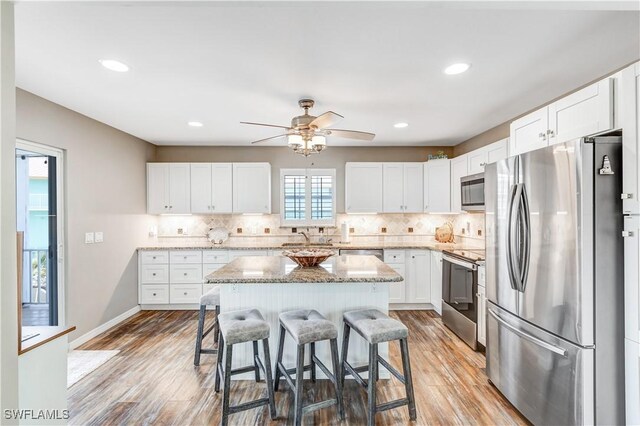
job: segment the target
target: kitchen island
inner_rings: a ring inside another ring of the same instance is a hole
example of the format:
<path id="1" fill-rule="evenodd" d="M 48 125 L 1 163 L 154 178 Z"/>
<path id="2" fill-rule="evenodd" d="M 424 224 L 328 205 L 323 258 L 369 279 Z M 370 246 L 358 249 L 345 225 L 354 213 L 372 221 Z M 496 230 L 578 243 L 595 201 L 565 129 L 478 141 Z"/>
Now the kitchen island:
<path id="1" fill-rule="evenodd" d="M 336 325 L 341 341 L 343 328 L 342 317 L 344 312 L 357 309 L 374 308 L 388 314 L 389 302 L 389 286 L 402 281 L 403 277 L 374 256 L 334 256 L 315 268 L 302 268 L 290 259 L 280 256 L 252 256 L 238 258 L 205 277 L 205 283 L 221 285 L 220 299 L 221 312 L 254 308 L 259 310 L 271 327 L 270 344 L 272 360 L 276 355 L 279 326 L 278 315 L 283 312 L 298 309 L 315 309 Z M 352 332 L 349 350 L 349 360 L 354 365 L 365 365 L 368 361 L 368 346 L 358 334 Z M 234 368 L 252 364 L 252 351 L 250 343 L 234 348 Z M 295 345 L 289 337 L 285 343 L 284 362 L 286 366 L 294 366 Z M 316 354 L 326 365 L 330 365 L 329 344 L 318 344 Z M 384 357 L 388 356 L 388 346 L 380 343 L 379 352 Z M 250 378 L 250 374 L 234 376 L 234 378 Z M 389 377 L 382 375 L 386 370 L 380 369 L 381 378 Z"/>

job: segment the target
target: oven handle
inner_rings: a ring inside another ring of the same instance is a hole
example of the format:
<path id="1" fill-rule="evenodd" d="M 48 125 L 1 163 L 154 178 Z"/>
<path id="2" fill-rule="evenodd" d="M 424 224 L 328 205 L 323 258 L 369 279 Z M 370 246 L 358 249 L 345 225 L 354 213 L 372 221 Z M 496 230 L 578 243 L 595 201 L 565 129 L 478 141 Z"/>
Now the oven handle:
<path id="1" fill-rule="evenodd" d="M 567 350 L 553 345 L 546 342 L 520 330 L 514 326 L 508 323 L 503 319 L 492 309 L 488 309 L 489 314 L 499 322 L 503 326 L 514 333 L 526 340 L 552 352 L 567 358 Z"/>
<path id="2" fill-rule="evenodd" d="M 473 263 L 467 262 L 464 261 L 456 258 L 450 257 L 445 254 L 443 254 L 443 260 L 461 266 L 465 267 L 472 270 L 472 271 L 476 271 L 477 269 L 477 265 Z"/>

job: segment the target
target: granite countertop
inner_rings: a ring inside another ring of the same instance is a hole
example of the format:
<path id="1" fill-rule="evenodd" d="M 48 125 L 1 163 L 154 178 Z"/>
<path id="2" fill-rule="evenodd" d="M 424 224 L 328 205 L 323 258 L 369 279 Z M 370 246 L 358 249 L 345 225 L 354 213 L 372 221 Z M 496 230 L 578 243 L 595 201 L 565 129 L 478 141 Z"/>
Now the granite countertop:
<path id="1" fill-rule="evenodd" d="M 426 249 L 440 251 L 451 249 L 464 249 L 471 248 L 461 244 L 451 243 L 439 243 L 431 241 L 422 242 L 416 241 L 411 242 L 368 242 L 346 243 L 334 243 L 329 246 L 322 246 L 322 248 L 333 249 L 353 249 L 357 250 L 366 249 Z M 226 243 L 214 245 L 210 243 L 198 245 L 175 245 L 163 244 L 154 246 L 138 247 L 138 251 L 169 250 L 265 250 L 269 249 L 274 250 L 285 250 L 293 248 L 303 248 L 305 243 L 300 243 L 300 245 L 283 247 L 281 243 L 265 242 L 239 243 Z"/>
<path id="2" fill-rule="evenodd" d="M 309 268 L 299 267 L 294 261 L 282 256 L 240 257 L 205 277 L 206 283 L 228 284 L 281 283 L 362 283 L 385 282 L 399 282 L 403 280 L 401 275 L 374 256 L 350 256 L 344 255 L 331 257 L 317 267 Z"/>

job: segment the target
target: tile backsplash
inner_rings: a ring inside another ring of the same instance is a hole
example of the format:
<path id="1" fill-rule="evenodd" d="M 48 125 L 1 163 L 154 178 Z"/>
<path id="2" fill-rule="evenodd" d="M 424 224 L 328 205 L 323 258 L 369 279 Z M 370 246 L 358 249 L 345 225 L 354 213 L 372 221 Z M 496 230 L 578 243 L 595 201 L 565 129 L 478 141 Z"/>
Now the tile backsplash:
<path id="1" fill-rule="evenodd" d="M 460 214 L 456 215 L 436 214 L 380 214 L 362 215 L 338 214 L 335 228 L 326 227 L 324 235 L 338 239 L 340 235 L 340 225 L 346 221 L 348 227 L 353 229 L 352 236 L 381 236 L 390 237 L 413 236 L 435 236 L 435 228 L 448 221 L 453 223 L 455 236 L 467 239 L 484 240 L 484 214 Z M 215 227 L 222 227 L 228 229 L 232 237 L 285 237 L 293 235 L 292 228 L 280 228 L 280 214 L 262 215 L 224 215 L 162 216 L 157 217 L 156 227 L 159 238 L 180 236 L 196 238 L 205 236 L 209 229 Z M 318 228 L 308 228 L 309 234 L 313 236 L 321 235 Z M 307 231 L 307 227 L 298 227 L 297 231 Z"/>

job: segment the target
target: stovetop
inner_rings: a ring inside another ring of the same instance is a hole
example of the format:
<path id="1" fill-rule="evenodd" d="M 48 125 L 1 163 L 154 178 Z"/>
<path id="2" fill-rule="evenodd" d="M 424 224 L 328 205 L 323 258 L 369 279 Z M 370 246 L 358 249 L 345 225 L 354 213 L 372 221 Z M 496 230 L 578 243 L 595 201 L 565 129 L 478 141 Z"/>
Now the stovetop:
<path id="1" fill-rule="evenodd" d="M 467 249 L 448 249 L 443 252 L 458 257 L 462 258 L 468 261 L 475 262 L 483 262 L 485 259 L 485 250 L 479 249 L 475 249 L 471 250 Z"/>

